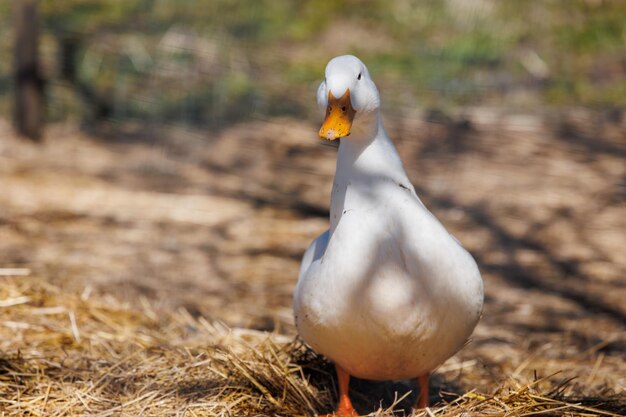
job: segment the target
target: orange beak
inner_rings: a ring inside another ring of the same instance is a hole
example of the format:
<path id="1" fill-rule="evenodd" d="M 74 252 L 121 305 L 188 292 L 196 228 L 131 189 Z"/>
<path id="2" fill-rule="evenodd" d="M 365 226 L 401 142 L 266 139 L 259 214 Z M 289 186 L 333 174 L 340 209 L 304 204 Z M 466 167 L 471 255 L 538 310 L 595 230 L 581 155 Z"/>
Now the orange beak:
<path id="1" fill-rule="evenodd" d="M 343 96 L 338 99 L 334 97 L 330 91 L 328 95 L 328 106 L 326 110 L 326 115 L 322 126 L 319 131 L 319 136 L 325 139 L 332 140 L 347 136 L 350 134 L 351 127 L 356 111 L 351 105 L 350 92 L 348 88 Z"/>

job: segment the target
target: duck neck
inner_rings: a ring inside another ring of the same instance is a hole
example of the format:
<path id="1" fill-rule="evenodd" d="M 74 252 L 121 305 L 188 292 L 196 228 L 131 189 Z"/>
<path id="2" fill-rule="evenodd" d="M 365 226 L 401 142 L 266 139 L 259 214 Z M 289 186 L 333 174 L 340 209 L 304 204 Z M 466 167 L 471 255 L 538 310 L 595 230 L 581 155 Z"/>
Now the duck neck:
<path id="1" fill-rule="evenodd" d="M 336 171 L 331 198 L 331 230 L 334 230 L 342 215 L 352 208 L 364 208 L 378 203 L 375 197 L 381 194 L 376 193 L 377 188 L 390 180 L 401 181 L 406 181 L 406 176 L 402 163 L 394 146 L 388 136 L 384 128 L 380 112 L 376 111 L 370 115 L 366 115 L 356 120 L 350 136 L 341 139 L 337 159 Z"/>

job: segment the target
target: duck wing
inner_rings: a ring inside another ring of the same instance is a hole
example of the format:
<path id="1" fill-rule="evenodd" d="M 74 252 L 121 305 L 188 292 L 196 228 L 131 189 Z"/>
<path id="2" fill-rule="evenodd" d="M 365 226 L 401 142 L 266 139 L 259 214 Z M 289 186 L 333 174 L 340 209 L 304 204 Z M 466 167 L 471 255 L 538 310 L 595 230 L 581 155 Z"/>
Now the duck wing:
<path id="1" fill-rule="evenodd" d="M 324 254 L 328 245 L 329 237 L 329 230 L 327 230 L 316 238 L 311 244 L 306 251 L 303 257 L 299 273 L 298 281 L 303 279 L 312 263 L 321 258 Z"/>

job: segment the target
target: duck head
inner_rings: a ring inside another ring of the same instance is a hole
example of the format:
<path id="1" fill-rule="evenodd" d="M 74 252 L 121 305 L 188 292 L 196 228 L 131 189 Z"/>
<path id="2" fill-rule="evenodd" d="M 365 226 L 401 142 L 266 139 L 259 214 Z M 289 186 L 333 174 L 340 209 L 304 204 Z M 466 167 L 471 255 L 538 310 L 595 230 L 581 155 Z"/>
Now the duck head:
<path id="1" fill-rule="evenodd" d="M 380 106 L 380 97 L 376 86 L 372 80 L 366 67 L 357 57 L 350 55 L 334 57 L 326 66 L 325 79 L 318 88 L 317 99 L 319 107 L 325 110 L 325 119 L 319 131 L 319 136 L 325 139 L 333 140 L 350 135 L 353 124 L 366 116 L 377 113 Z"/>

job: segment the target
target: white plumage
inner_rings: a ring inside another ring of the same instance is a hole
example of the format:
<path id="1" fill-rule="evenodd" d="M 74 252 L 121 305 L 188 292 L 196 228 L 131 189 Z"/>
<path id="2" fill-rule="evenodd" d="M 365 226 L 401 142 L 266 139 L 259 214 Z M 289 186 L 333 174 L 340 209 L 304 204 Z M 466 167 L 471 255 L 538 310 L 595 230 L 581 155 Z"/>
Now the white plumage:
<path id="1" fill-rule="evenodd" d="M 483 283 L 474 259 L 423 205 L 407 177 L 400 159 L 383 126 L 378 92 L 364 64 L 355 56 L 341 56 L 330 61 L 326 69 L 326 78 L 318 90 L 318 104 L 329 113 L 336 102 L 330 100 L 347 92 L 356 113 L 348 136 L 341 138 L 331 199 L 330 228 L 313 242 L 304 256 L 294 297 L 295 318 L 299 334 L 316 351 L 326 356 L 352 375 L 373 380 L 406 379 L 425 375 L 457 352 L 465 343 L 479 320 L 483 303 Z M 334 130 L 329 133 L 319 132 L 324 137 L 334 139 Z"/>

